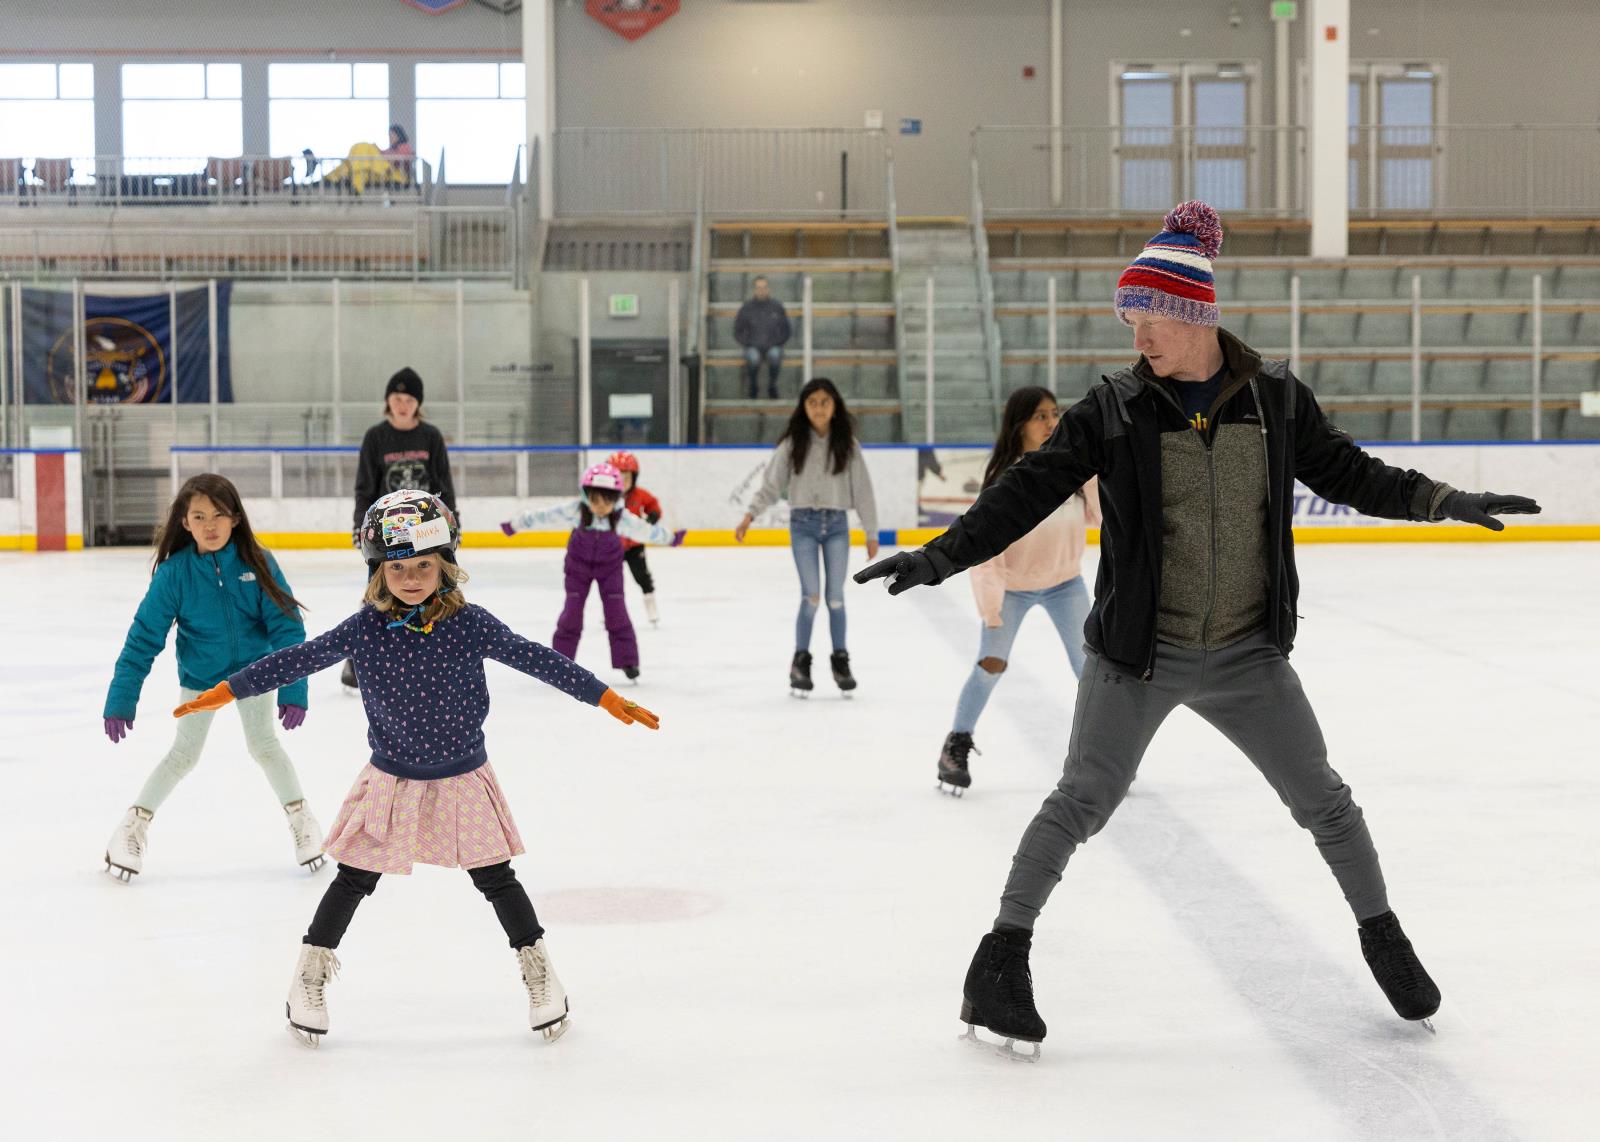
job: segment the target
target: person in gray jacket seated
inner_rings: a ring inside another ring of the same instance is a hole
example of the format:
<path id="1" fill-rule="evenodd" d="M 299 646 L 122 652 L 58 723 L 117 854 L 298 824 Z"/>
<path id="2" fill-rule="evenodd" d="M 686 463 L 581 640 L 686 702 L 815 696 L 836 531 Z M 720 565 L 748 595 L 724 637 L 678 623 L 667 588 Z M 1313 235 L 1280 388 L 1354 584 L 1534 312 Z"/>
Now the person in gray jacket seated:
<path id="1" fill-rule="evenodd" d="M 848 509 L 859 512 L 869 559 L 879 551 L 876 508 L 872 485 L 845 401 L 830 379 L 817 376 L 803 387 L 795 408 L 767 466 L 762 485 L 735 529 L 735 538 L 742 543 L 754 519 L 786 495 L 790 505 L 790 542 L 800 580 L 801 598 L 796 625 L 796 647 L 789 672 L 792 691 L 803 696 L 812 689 L 810 642 L 819 602 L 826 597 L 833 650 L 829 661 L 834 679 L 841 692 L 856 688 L 847 653 L 844 587 L 850 539 Z M 825 577 L 818 574 L 820 555 Z"/>
<path id="2" fill-rule="evenodd" d="M 778 399 L 777 384 L 783 361 L 783 347 L 790 338 L 792 330 L 785 308 L 781 302 L 771 296 L 767 278 L 758 276 L 754 281 L 754 296 L 742 305 L 735 319 L 734 338 L 744 351 L 749 399 L 756 399 L 759 394 L 758 380 L 762 363 L 766 364 L 769 372 L 768 397 Z"/>

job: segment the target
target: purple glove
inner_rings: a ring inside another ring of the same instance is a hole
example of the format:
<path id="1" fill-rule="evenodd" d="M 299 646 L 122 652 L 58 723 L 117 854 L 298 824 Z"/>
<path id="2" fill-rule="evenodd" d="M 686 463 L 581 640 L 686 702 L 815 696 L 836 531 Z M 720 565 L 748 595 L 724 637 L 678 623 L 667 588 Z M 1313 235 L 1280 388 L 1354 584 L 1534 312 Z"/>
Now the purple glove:
<path id="1" fill-rule="evenodd" d="M 104 731 L 112 743 L 117 743 L 130 733 L 133 725 L 133 719 L 126 719 L 118 717 L 104 718 Z"/>
<path id="2" fill-rule="evenodd" d="M 673 537 L 669 546 L 673 547 L 677 547 L 683 544 L 686 533 L 686 529 L 679 529 L 673 533 Z"/>
<path id="3" fill-rule="evenodd" d="M 279 704 L 277 708 L 280 720 L 285 730 L 293 730 L 299 727 L 305 719 L 306 713 L 306 708 L 302 706 L 289 704 Z"/>
<path id="4" fill-rule="evenodd" d="M 502 521 L 499 526 L 503 533 L 507 536 L 512 536 L 516 533 L 516 529 L 510 521 Z"/>

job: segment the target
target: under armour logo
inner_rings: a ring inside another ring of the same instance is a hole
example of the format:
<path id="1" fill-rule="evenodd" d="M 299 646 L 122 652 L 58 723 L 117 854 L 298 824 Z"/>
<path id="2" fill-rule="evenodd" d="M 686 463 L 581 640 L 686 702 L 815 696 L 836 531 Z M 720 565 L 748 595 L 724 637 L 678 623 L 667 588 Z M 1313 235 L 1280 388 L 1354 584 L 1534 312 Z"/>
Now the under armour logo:
<path id="1" fill-rule="evenodd" d="M 1103 680 L 1105 683 L 1115 685 L 1120 683 L 1122 679 L 1121 675 L 1112 671 L 1107 671 L 1103 673 Z"/>

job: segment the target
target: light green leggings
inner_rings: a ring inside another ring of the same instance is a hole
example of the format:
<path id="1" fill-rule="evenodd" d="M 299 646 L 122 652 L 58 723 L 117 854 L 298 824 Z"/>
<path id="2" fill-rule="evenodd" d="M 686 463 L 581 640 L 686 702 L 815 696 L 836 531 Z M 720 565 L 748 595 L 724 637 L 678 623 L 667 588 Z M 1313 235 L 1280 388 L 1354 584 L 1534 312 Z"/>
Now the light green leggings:
<path id="1" fill-rule="evenodd" d="M 292 762 L 278 740 L 273 721 L 275 710 L 275 692 L 239 700 L 236 704 L 243 727 L 247 747 L 253 759 L 260 765 L 280 802 L 286 805 L 302 799 L 303 794 Z M 154 814 L 180 781 L 189 774 L 198 762 L 216 711 L 203 711 L 179 718 L 176 740 L 168 753 L 149 776 L 135 804 Z M 181 691 L 183 702 L 193 700 L 200 692 L 183 687 Z"/>

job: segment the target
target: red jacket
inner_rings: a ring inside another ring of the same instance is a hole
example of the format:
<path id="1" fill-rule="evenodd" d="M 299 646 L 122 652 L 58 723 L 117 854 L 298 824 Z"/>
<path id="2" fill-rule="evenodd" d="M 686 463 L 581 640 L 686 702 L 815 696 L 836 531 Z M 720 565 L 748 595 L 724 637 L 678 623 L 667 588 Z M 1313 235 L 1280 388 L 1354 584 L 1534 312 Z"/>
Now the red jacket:
<path id="1" fill-rule="evenodd" d="M 651 493 L 636 484 L 626 495 L 624 506 L 626 510 L 653 523 L 659 522 L 662 514 L 660 503 Z M 639 542 L 624 537 L 622 541 L 625 549 L 642 546 Z"/>

